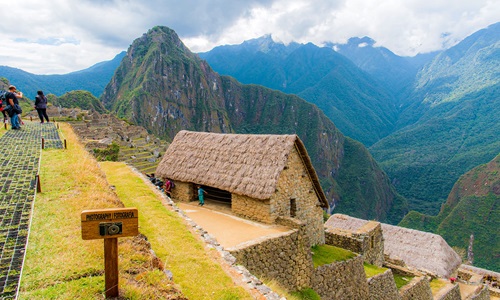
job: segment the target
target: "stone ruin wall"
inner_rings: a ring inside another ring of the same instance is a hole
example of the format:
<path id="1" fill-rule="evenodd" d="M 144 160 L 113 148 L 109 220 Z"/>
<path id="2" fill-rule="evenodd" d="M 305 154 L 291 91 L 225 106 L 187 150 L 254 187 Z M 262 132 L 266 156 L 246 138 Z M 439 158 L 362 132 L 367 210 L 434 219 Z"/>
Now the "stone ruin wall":
<path id="1" fill-rule="evenodd" d="M 369 289 L 363 265 L 363 256 L 358 256 L 352 259 L 321 266 L 315 269 L 311 282 L 311 287 L 320 295 L 321 299 L 328 300 L 339 299 L 344 299 L 348 300 L 353 299 L 370 299 Z"/>
<path id="2" fill-rule="evenodd" d="M 307 234 L 312 245 L 321 245 L 325 243 L 323 215 L 323 211 L 320 206 L 320 201 L 315 191 L 313 183 L 305 166 L 296 148 L 294 146 L 288 157 L 287 163 L 278 180 L 276 193 L 270 198 L 270 209 L 273 221 L 279 217 L 291 217 L 297 219 L 306 224 L 306 228 Z M 292 203 L 291 199 L 295 199 L 295 209 L 292 208 Z"/>
<path id="3" fill-rule="evenodd" d="M 480 285 L 476 290 L 473 295 L 467 298 L 467 300 L 489 300 L 490 298 L 490 293 L 488 287 L 485 285 Z"/>
<path id="4" fill-rule="evenodd" d="M 190 183 L 185 182 L 175 181 L 175 188 L 173 188 L 171 192 L 173 200 L 174 199 L 180 202 L 189 202 L 195 200 L 196 195 L 194 195 L 193 185 Z"/>
<path id="5" fill-rule="evenodd" d="M 352 232 L 338 229 L 329 228 L 325 228 L 325 243 L 329 245 L 335 246 L 352 251 L 353 252 L 361 254 L 364 258 L 365 262 L 378 266 L 382 266 L 384 263 L 384 252 L 383 236 L 381 226 L 379 222 L 374 222 L 370 221 L 356 232 Z"/>
<path id="6" fill-rule="evenodd" d="M 261 200 L 242 195 L 232 194 L 231 204 L 231 208 L 232 212 L 242 217 L 261 222 L 269 224 L 275 222 L 270 213 L 270 209 L 269 200 Z"/>
<path id="7" fill-rule="evenodd" d="M 455 285 L 451 285 L 449 289 L 434 296 L 434 300 L 461 300 L 460 288 L 458 284 L 453 284 Z"/>
<path id="8" fill-rule="evenodd" d="M 243 265 L 253 274 L 261 278 L 274 279 L 281 285 L 290 290 L 298 290 L 310 286 L 310 279 L 312 276 L 313 266 L 310 246 L 302 226 L 302 228 L 278 237 L 270 238 L 263 240 L 258 240 L 251 244 L 245 244 L 236 249 L 227 249 L 236 259 L 236 263 Z"/>
<path id="9" fill-rule="evenodd" d="M 433 300 L 432 290 L 431 290 L 429 281 L 425 275 L 421 277 L 414 277 L 411 282 L 402 287 L 399 291 L 400 296 L 402 300 Z"/>
<path id="10" fill-rule="evenodd" d="M 400 298 L 397 287 L 394 280 L 392 271 L 389 269 L 384 272 L 384 273 L 376 275 L 372 277 L 368 278 L 367 283 L 368 283 L 370 298 L 373 299 L 396 300 L 399 300 Z"/>

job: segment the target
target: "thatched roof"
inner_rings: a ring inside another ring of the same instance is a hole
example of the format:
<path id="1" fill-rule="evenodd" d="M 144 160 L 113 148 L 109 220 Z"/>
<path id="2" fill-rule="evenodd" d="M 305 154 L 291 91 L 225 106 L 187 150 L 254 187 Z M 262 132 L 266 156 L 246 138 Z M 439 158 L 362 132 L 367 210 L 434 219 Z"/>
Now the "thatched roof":
<path id="1" fill-rule="evenodd" d="M 295 147 L 302 159 L 312 181 L 322 207 L 328 207 L 328 203 L 319 183 L 317 175 L 313 168 L 305 147 L 297 135 L 260 135 L 238 134 L 222 134 L 184 131 L 180 131 L 168 148 L 156 170 L 156 176 L 165 178 L 215 187 L 229 192 L 263 200 L 268 199 L 275 193 L 278 179 L 285 166 L 291 150 Z"/>
<path id="2" fill-rule="evenodd" d="M 381 223 L 384 241 L 384 254 L 393 259 L 403 260 L 407 266 L 422 271 L 438 275 L 443 277 L 447 277 L 461 265 L 461 258 L 446 242 L 440 235 Z M 326 228 L 337 228 L 352 231 L 356 231 L 369 221 L 351 217 L 343 214 L 333 214 L 325 224 Z"/>

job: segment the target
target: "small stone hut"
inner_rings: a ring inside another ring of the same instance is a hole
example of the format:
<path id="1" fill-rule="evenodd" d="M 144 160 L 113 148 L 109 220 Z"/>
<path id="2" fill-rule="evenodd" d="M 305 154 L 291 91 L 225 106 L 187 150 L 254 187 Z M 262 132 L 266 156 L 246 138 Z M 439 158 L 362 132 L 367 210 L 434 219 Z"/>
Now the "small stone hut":
<path id="1" fill-rule="evenodd" d="M 455 273 L 461 264 L 461 258 L 447 243 L 440 235 L 387 224 L 381 223 L 385 261 L 397 265 L 403 265 L 409 268 L 440 277 L 447 277 Z M 360 219 L 341 214 L 333 214 L 325 224 L 326 230 L 333 229 L 341 229 L 345 231 L 357 232 L 361 228 L 372 221 Z"/>
<path id="2" fill-rule="evenodd" d="M 304 145 L 297 135 L 270 135 L 224 134 L 184 131 L 180 131 L 168 148 L 156 170 L 156 176 L 173 180 L 175 184 L 171 197 L 176 201 L 193 201 L 197 200 L 196 185 L 201 185 L 208 192 L 207 203 L 212 200 L 228 204 L 236 215 L 264 223 L 272 224 L 283 219 L 291 218 L 304 224 L 311 244 L 324 244 L 323 209 L 329 208 L 327 201 Z"/>

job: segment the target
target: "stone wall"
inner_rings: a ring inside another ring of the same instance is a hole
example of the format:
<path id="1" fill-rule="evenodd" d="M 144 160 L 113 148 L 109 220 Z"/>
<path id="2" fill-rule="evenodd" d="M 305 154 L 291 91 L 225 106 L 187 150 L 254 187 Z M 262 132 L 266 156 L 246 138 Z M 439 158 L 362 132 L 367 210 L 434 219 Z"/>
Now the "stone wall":
<path id="1" fill-rule="evenodd" d="M 287 163 L 278 180 L 276 193 L 270 198 L 270 211 L 273 220 L 279 217 L 290 217 L 295 218 L 306 224 L 307 234 L 312 245 L 320 245 L 325 243 L 323 224 L 323 211 L 320 205 L 320 201 L 315 191 L 312 181 L 296 148 L 293 148 L 288 157 Z"/>
<path id="2" fill-rule="evenodd" d="M 274 222 L 274 218 L 271 216 L 269 200 L 261 200 L 242 195 L 232 194 L 231 205 L 232 212 L 242 217 L 261 222 L 270 224 Z"/>
<path id="3" fill-rule="evenodd" d="M 242 244 L 237 248 L 227 249 L 236 259 L 236 263 L 244 266 L 253 274 L 260 278 L 274 279 L 281 285 L 290 290 L 298 290 L 310 286 L 310 280 L 312 276 L 313 266 L 309 241 L 305 229 L 303 225 L 291 232 L 272 237 L 266 237 Z"/>
<path id="4" fill-rule="evenodd" d="M 370 221 L 355 232 L 348 231 L 336 228 L 325 228 L 325 243 L 329 245 L 340 247 L 351 251 L 363 255 L 365 262 L 378 266 L 382 266 L 384 262 L 384 247 L 382 230 L 379 222 Z"/>
<path id="5" fill-rule="evenodd" d="M 368 279 L 367 281 L 369 289 L 370 299 L 377 300 L 399 300 L 400 298 L 397 287 L 394 280 L 393 275 L 390 269 L 383 273 L 374 276 Z"/>
<path id="6" fill-rule="evenodd" d="M 411 282 L 404 286 L 398 291 L 400 295 L 402 300 L 433 300 L 433 297 L 429 281 L 425 275 L 421 277 L 417 277 L 413 278 Z"/>
<path id="7" fill-rule="evenodd" d="M 172 189 L 172 198 L 179 202 L 189 202 L 194 200 L 197 199 L 195 193 L 194 195 L 194 191 L 193 184 L 184 182 L 176 181 L 174 181 L 176 187 Z"/>
<path id="8" fill-rule="evenodd" d="M 314 272 L 311 282 L 311 287 L 320 295 L 321 299 L 327 300 L 332 299 L 371 299 L 369 295 L 369 290 L 363 265 L 363 256 L 358 256 L 349 260 L 348 260 L 317 267 Z"/>
<path id="9" fill-rule="evenodd" d="M 439 293 L 434 296 L 434 300 L 461 300 L 460 288 L 458 284 L 449 284 L 449 286 L 445 288 L 442 289 Z"/>
<path id="10" fill-rule="evenodd" d="M 488 287 L 485 285 L 481 285 L 483 286 L 479 286 L 477 290 L 475 291 L 473 295 L 465 299 L 470 300 L 488 300 L 490 299 L 490 295 Z"/>

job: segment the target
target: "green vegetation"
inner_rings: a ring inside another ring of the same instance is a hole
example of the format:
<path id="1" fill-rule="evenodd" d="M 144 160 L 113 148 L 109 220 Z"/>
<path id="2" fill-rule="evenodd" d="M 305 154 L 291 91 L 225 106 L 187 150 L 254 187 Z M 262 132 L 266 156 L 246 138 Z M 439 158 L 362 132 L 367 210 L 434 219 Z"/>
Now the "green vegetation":
<path id="1" fill-rule="evenodd" d="M 430 285 L 433 295 L 440 291 L 442 288 L 446 286 L 448 282 L 442 279 L 439 278 L 435 278 L 430 281 Z"/>
<path id="2" fill-rule="evenodd" d="M 314 290 L 310 288 L 307 288 L 300 291 L 294 292 L 291 293 L 292 296 L 298 300 L 321 300 L 321 298 Z"/>
<path id="3" fill-rule="evenodd" d="M 366 277 L 369 278 L 379 274 L 381 274 L 388 270 L 387 268 L 381 267 L 380 267 L 366 263 L 363 263 L 364 266 Z"/>
<path id="4" fill-rule="evenodd" d="M 97 160 L 100 161 L 117 161 L 118 159 L 120 147 L 117 143 L 113 142 L 104 149 L 98 149 L 100 148 L 93 149 L 93 153 Z"/>
<path id="5" fill-rule="evenodd" d="M 412 276 L 404 276 L 393 272 L 393 277 L 397 287 L 399 289 L 409 283 L 413 278 Z"/>
<path id="6" fill-rule="evenodd" d="M 68 92 L 63 95 L 59 97 L 51 97 L 49 101 L 51 101 L 53 105 L 59 106 L 67 108 L 78 108 L 86 110 L 94 110 L 100 113 L 106 113 L 106 110 L 98 98 L 94 97 L 91 93 L 87 91 L 78 90 L 74 91 Z"/>
<path id="7" fill-rule="evenodd" d="M 497 157 L 487 164 L 481 165 L 461 176 L 453 188 L 448 199 L 437 216 L 430 216 L 415 212 L 410 212 L 401 222 L 399 226 L 437 233 L 445 239 L 450 246 L 467 249 L 471 234 L 474 234 L 473 250 L 474 254 L 474 265 L 495 271 L 500 271 L 500 262 L 498 258 L 500 254 L 500 218 L 500 197 L 497 192 L 500 185 L 500 176 L 498 171 L 500 167 L 500 154 Z"/>
<path id="8" fill-rule="evenodd" d="M 326 245 L 318 245 L 312 247 L 312 256 L 315 269 L 316 267 L 328 264 L 339 261 L 344 261 L 356 257 L 356 254 L 348 250 L 333 246 L 324 244 Z"/>

